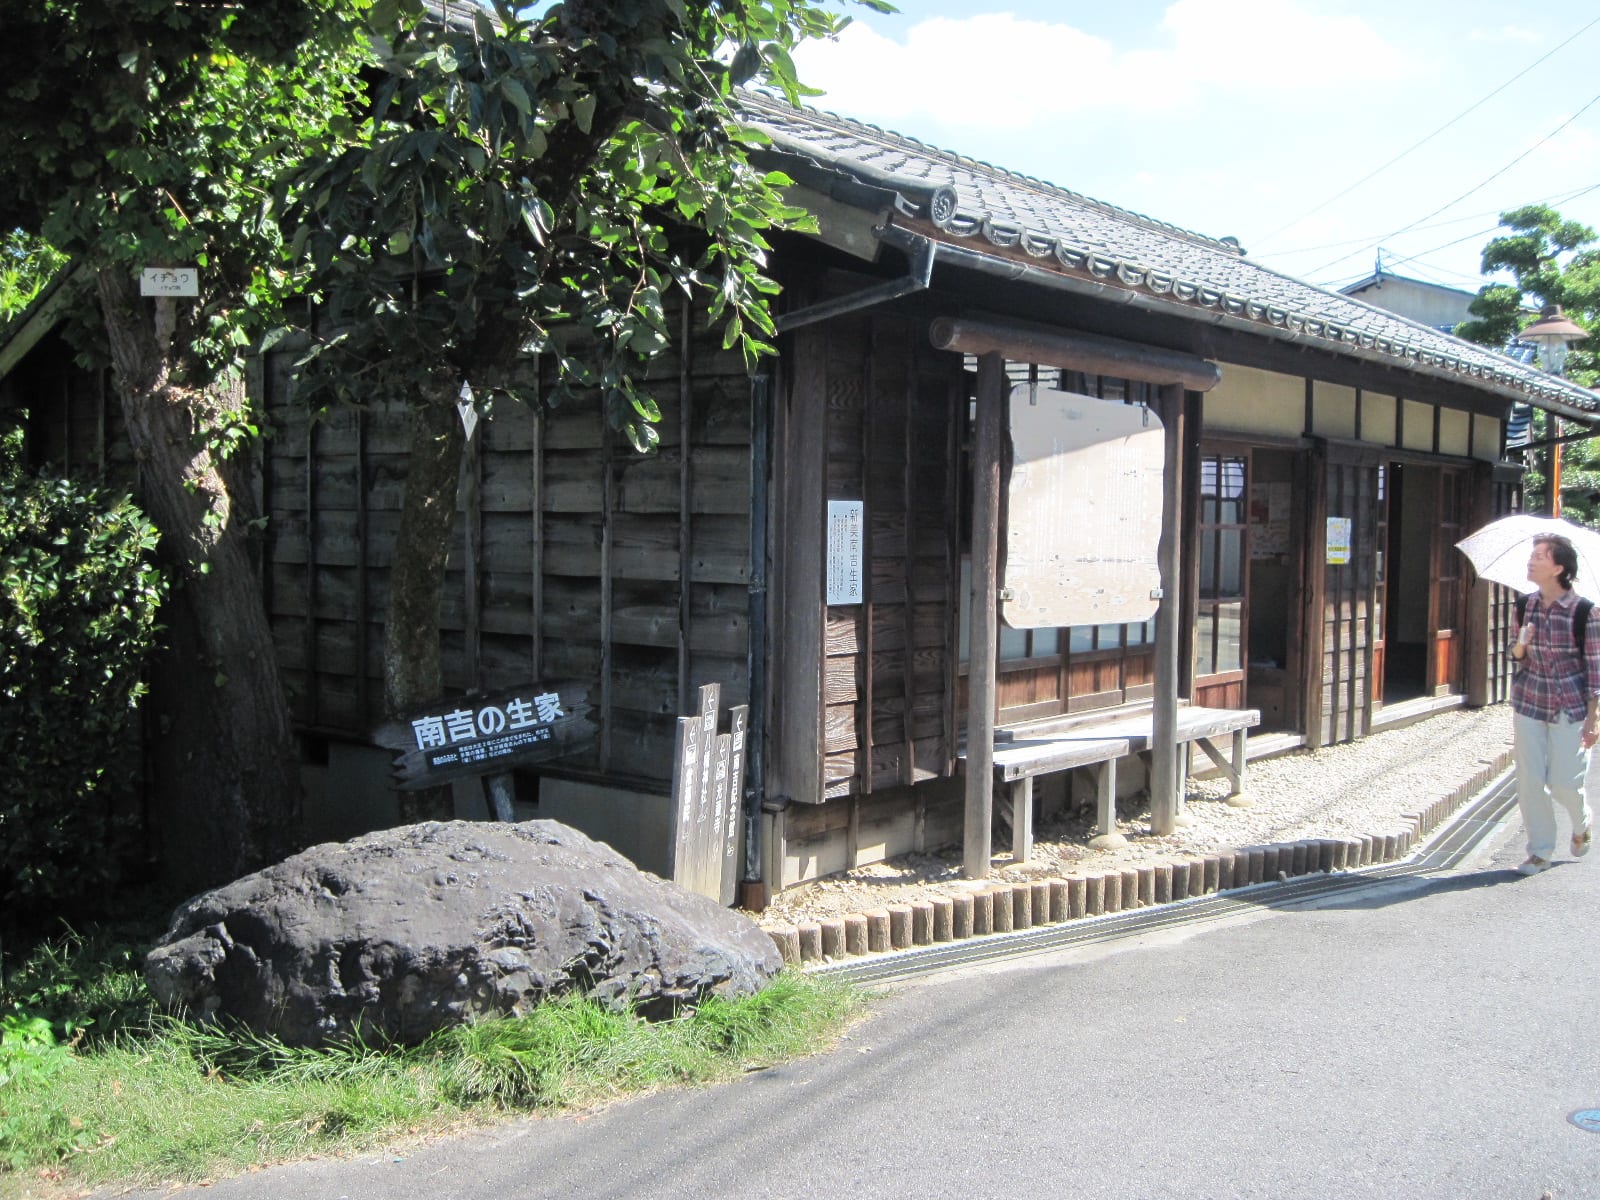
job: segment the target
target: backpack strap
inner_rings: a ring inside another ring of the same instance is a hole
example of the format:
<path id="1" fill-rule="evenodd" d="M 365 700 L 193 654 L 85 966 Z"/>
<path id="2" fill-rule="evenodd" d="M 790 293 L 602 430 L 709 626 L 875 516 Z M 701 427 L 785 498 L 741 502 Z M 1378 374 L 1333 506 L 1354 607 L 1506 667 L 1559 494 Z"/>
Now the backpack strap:
<path id="1" fill-rule="evenodd" d="M 1578 597 L 1573 614 L 1573 632 L 1575 647 L 1580 656 L 1586 655 L 1586 629 L 1590 613 L 1594 606 L 1594 602 L 1584 597 Z M 1518 594 L 1514 602 L 1516 618 L 1519 625 L 1525 623 L 1528 594 Z"/>

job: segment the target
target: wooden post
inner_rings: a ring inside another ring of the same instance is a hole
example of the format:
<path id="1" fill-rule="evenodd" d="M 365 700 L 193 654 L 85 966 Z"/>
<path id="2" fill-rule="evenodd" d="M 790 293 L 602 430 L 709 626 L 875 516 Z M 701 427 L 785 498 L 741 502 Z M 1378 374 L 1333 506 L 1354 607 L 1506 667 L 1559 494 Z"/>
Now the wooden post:
<path id="1" fill-rule="evenodd" d="M 996 685 L 999 519 L 1001 447 L 1005 374 L 1002 356 L 991 352 L 979 357 L 973 456 L 972 539 L 969 608 L 970 627 L 968 673 L 967 766 L 963 848 L 963 875 L 970 879 L 986 878 L 990 874 L 993 794 L 993 744 Z"/>
<path id="2" fill-rule="evenodd" d="M 1161 532 L 1158 547 L 1158 564 L 1163 597 L 1156 613 L 1154 689 L 1152 717 L 1151 827 L 1156 836 L 1169 836 L 1177 826 L 1178 790 L 1182 783 L 1177 777 L 1178 746 L 1176 740 L 1180 598 L 1180 510 L 1184 406 L 1183 391 L 1180 385 L 1164 385 L 1158 391 L 1158 414 L 1164 426 L 1164 466 Z"/>
<path id="3" fill-rule="evenodd" d="M 515 818 L 512 802 L 515 793 L 514 776 L 509 772 L 498 772 L 484 776 L 484 787 L 491 820 L 505 823 L 514 822 Z"/>

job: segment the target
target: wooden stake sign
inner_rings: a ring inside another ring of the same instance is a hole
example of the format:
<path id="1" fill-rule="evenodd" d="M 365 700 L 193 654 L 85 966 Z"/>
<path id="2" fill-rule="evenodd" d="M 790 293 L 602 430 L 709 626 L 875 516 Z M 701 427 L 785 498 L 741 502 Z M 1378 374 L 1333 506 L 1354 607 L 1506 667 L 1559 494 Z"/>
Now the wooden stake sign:
<path id="1" fill-rule="evenodd" d="M 680 717 L 673 779 L 674 827 L 673 881 L 724 904 L 732 904 L 743 775 L 745 730 L 748 718 L 748 706 L 736 707 L 731 714 L 732 731 L 717 734 L 720 685 L 712 684 L 700 688 L 700 712 L 696 716 Z"/>
<path id="2" fill-rule="evenodd" d="M 400 752 L 394 763 L 392 785 L 400 790 L 416 790 L 476 776 L 509 772 L 512 768 L 551 761 L 588 749 L 598 736 L 586 687 L 577 683 L 531 683 L 513 690 L 494 694 L 452 698 L 384 724 L 372 734 L 376 744 Z"/>

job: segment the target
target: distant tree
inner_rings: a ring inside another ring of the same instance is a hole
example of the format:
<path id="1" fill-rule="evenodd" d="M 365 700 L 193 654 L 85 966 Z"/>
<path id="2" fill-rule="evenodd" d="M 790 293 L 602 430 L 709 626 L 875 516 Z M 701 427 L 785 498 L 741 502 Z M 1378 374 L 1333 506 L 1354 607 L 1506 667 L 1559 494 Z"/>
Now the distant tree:
<path id="1" fill-rule="evenodd" d="M 1468 309 L 1474 316 L 1457 327 L 1456 334 L 1477 343 L 1503 349 L 1546 305 L 1557 304 L 1571 320 L 1590 331 L 1600 329 L 1600 248 L 1594 228 L 1565 218 L 1547 205 L 1530 205 L 1500 214 L 1503 232 L 1485 245 L 1481 265 L 1484 274 L 1510 273 L 1512 282 L 1485 285 Z M 1600 446 L 1591 439 L 1567 443 L 1563 448 L 1561 497 L 1564 515 L 1591 525 L 1600 523 Z M 1592 339 L 1571 349 L 1563 374 L 1572 381 L 1590 387 L 1600 380 L 1600 340 Z M 1530 469 L 1524 480 L 1524 502 L 1530 512 L 1547 509 L 1548 481 L 1544 469 Z M 1536 409 L 1533 440 L 1555 436 L 1556 420 Z"/>
<path id="2" fill-rule="evenodd" d="M 518 368 L 541 353 L 553 364 L 554 389 L 535 403 L 601 403 L 608 422 L 644 451 L 657 441 L 655 400 L 633 382 L 670 341 L 663 301 L 674 289 L 704 297 L 728 347 L 739 346 L 751 358 L 770 349 L 764 231 L 804 217 L 781 197 L 787 179 L 753 169 L 747 153 L 757 136 L 742 126 L 733 101 L 735 86 L 765 84 L 799 97 L 790 51 L 800 40 L 834 34 L 845 21 L 806 0 L 570 0 L 544 8 L 503 0 L 476 11 L 466 25 L 427 22 L 421 0 L 388 0 L 375 7 L 374 21 L 399 16 L 391 47 L 376 63 L 373 105 L 357 137 L 331 144 L 293 180 L 295 239 L 325 300 L 327 337 L 311 349 L 307 380 L 324 398 L 405 397 L 412 430 L 403 508 L 390 577 L 383 660 L 386 704 L 393 713 L 431 701 L 442 692 L 439 629 L 448 535 L 463 446 L 457 403 L 465 388 L 485 413 L 492 397 L 519 395 Z M 408 817 L 432 815 L 427 801 L 411 800 Z"/>

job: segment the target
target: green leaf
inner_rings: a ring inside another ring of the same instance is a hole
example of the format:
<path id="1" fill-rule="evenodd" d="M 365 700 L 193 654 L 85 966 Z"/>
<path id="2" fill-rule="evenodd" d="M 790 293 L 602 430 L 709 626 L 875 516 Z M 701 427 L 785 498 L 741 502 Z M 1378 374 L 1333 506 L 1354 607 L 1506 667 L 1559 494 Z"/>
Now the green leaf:
<path id="1" fill-rule="evenodd" d="M 499 86 L 501 91 L 517 110 L 526 116 L 532 114 L 533 108 L 526 88 L 516 78 L 508 77 L 501 81 Z"/>
<path id="2" fill-rule="evenodd" d="M 597 103 L 596 98 L 592 93 L 586 93 L 573 101 L 571 105 L 574 121 L 583 133 L 588 134 L 592 132 L 592 125 Z"/>

